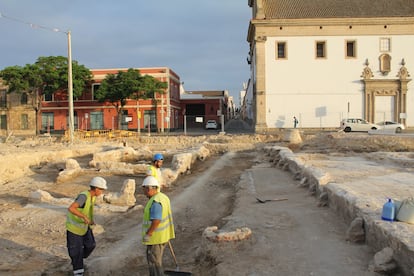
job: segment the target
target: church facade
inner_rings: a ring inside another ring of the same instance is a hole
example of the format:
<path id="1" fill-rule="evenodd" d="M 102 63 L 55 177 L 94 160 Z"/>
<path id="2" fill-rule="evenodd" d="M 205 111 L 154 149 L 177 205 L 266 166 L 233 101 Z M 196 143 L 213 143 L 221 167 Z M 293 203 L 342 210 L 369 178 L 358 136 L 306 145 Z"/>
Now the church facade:
<path id="1" fill-rule="evenodd" d="M 376 1 L 360 0 L 341 1 L 329 0 L 320 1 L 304 0 L 249 0 L 248 4 L 252 10 L 252 18 L 250 22 L 247 38 L 250 48 L 248 59 L 251 75 L 247 87 L 244 105 L 253 122 L 256 132 L 264 132 L 274 129 L 294 127 L 294 117 L 298 118 L 298 126 L 302 128 L 337 128 L 343 118 L 361 118 L 374 123 L 387 120 L 399 122 L 407 127 L 414 126 L 414 85 L 409 74 L 414 72 L 414 2 L 409 0 L 391 1 L 380 0 Z"/>

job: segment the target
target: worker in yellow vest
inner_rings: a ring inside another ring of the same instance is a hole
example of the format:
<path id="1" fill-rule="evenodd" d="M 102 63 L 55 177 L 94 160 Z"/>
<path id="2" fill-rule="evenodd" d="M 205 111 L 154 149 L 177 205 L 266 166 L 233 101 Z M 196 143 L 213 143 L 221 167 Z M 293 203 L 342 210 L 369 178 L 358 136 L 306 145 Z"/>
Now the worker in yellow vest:
<path id="1" fill-rule="evenodd" d="M 73 268 L 73 275 L 78 276 L 84 276 L 84 266 L 83 259 L 88 257 L 96 247 L 96 243 L 94 237 L 91 226 L 95 224 L 93 208 L 95 203 L 96 197 L 102 195 L 104 190 L 107 190 L 107 184 L 105 179 L 101 177 L 95 177 L 89 182 L 90 189 L 79 194 L 73 203 L 69 206 L 68 210 L 66 223 L 67 235 L 67 245 L 69 256 L 70 256 Z"/>
<path id="2" fill-rule="evenodd" d="M 144 209 L 144 213 L 142 227 L 142 243 L 147 246 L 146 253 L 149 269 L 149 276 L 157 276 L 164 275 L 164 272 L 162 262 L 163 253 L 166 246 L 170 240 L 175 238 L 174 227 L 169 197 L 163 193 L 159 191 L 159 182 L 154 176 L 147 176 L 144 180 L 142 186 L 144 193 L 149 199 Z"/>
<path id="3" fill-rule="evenodd" d="M 151 176 L 155 177 L 158 181 L 160 185 L 160 188 L 164 183 L 164 182 L 161 169 L 163 165 L 163 160 L 164 158 L 162 154 L 160 153 L 156 153 L 153 157 L 153 159 L 152 164 L 148 166 L 146 173 L 147 176 Z"/>

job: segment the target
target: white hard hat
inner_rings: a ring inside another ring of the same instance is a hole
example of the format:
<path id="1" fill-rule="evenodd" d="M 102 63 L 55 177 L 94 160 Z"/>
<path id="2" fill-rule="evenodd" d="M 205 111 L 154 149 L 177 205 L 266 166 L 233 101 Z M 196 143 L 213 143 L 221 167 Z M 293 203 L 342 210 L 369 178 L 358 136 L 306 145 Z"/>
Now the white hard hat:
<path id="1" fill-rule="evenodd" d="M 142 185 L 143 187 L 146 186 L 151 186 L 160 187 L 160 185 L 158 181 L 155 177 L 151 176 L 147 176 L 143 181 Z"/>
<path id="2" fill-rule="evenodd" d="M 107 190 L 107 183 L 105 179 L 101 177 L 94 177 L 91 181 L 89 185 L 89 186 L 99 188 L 105 190 Z"/>

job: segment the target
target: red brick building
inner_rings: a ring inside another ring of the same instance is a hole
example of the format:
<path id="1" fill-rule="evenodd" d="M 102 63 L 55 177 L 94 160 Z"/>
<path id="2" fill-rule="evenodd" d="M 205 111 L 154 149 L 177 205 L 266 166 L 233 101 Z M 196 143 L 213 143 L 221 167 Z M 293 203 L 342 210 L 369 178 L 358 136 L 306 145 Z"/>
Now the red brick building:
<path id="1" fill-rule="evenodd" d="M 168 84 L 165 94 L 156 94 L 155 98 L 146 100 L 128 100 L 121 115 L 121 129 L 128 130 L 147 130 L 149 126 L 152 131 L 157 130 L 162 132 L 167 129 L 176 129 L 179 124 L 178 119 L 180 112 L 180 78 L 175 72 L 166 67 L 160 67 L 158 68 L 137 68 L 142 75 L 149 75 L 159 80 Z M 116 74 L 120 71 L 125 71 L 129 70 L 125 68 L 117 69 L 91 69 L 93 76 L 94 82 L 91 87 L 84 92 L 81 97 L 74 99 L 74 129 L 79 130 L 113 130 L 118 128 L 118 116 L 116 108 L 110 102 L 104 103 L 98 102 L 94 97 L 94 93 L 98 88 L 102 80 L 109 74 Z M 68 129 L 68 103 L 66 94 L 55 93 L 52 97 L 45 99 L 42 103 L 42 117 L 41 128 L 44 132 L 48 130 L 55 131 L 63 131 Z"/>
<path id="2" fill-rule="evenodd" d="M 166 67 L 158 67 L 156 68 L 136 68 L 143 75 L 149 75 L 168 84 L 164 94 L 156 94 L 155 98 L 144 100 L 128 100 L 121 115 L 121 129 L 135 131 L 155 131 L 162 132 L 167 131 L 184 130 L 184 117 L 186 117 L 187 128 L 203 128 L 207 120 L 214 119 L 221 125 L 222 113 L 224 123 L 229 117 L 228 91 L 224 90 L 210 91 L 191 91 L 185 92 L 180 81 L 180 77 L 172 70 Z M 24 93 L 8 93 L 8 87 L 0 83 L 0 136 L 5 136 L 11 133 L 15 135 L 36 135 L 37 128 L 42 133 L 63 133 L 69 129 L 69 104 L 67 92 L 57 92 L 52 95 L 43 98 L 38 116 L 35 111 L 35 96 Z M 120 71 L 127 71 L 127 68 L 91 69 L 93 77 L 93 84 L 85 90 L 80 97 L 73 99 L 74 115 L 74 130 L 118 130 L 118 114 L 115 106 L 108 102 L 103 103 L 94 98 L 94 94 L 107 74 L 116 74 Z"/>
<path id="3" fill-rule="evenodd" d="M 181 108 L 183 111 L 183 116 L 185 113 L 187 127 L 192 128 L 204 128 L 205 124 L 208 120 L 215 120 L 220 126 L 222 119 L 222 115 L 225 123 L 229 119 L 227 109 L 228 111 L 228 92 L 225 90 L 210 90 L 206 91 L 203 90 L 199 91 L 186 91 L 180 95 L 181 103 Z M 184 118 L 179 121 L 184 123 Z"/>

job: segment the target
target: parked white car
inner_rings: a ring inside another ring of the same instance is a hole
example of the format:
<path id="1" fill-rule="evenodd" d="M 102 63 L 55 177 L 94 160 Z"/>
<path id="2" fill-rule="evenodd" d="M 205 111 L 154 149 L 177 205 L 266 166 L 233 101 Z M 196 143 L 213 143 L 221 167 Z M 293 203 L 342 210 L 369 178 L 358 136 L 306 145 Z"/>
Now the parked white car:
<path id="1" fill-rule="evenodd" d="M 374 130 L 379 129 L 381 128 L 377 125 L 366 121 L 366 120 L 358 118 L 350 118 L 346 119 L 343 119 L 340 124 L 340 128 L 345 132 L 358 131 L 363 132 L 367 132 L 370 130 Z"/>
<path id="2" fill-rule="evenodd" d="M 390 121 L 385 121 L 377 123 L 376 123 L 380 128 L 381 129 L 390 130 L 394 130 L 396 134 L 397 133 L 401 133 L 405 128 L 406 127 L 402 124 L 396 122 Z"/>
<path id="3" fill-rule="evenodd" d="M 207 129 L 217 129 L 217 122 L 214 120 L 208 120 L 205 127 Z"/>

